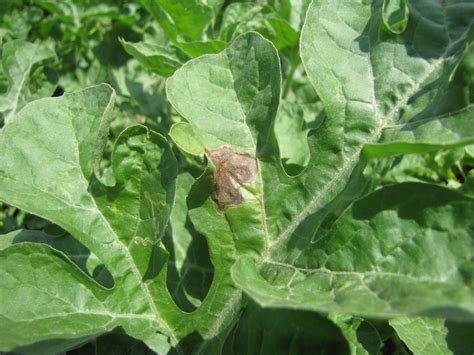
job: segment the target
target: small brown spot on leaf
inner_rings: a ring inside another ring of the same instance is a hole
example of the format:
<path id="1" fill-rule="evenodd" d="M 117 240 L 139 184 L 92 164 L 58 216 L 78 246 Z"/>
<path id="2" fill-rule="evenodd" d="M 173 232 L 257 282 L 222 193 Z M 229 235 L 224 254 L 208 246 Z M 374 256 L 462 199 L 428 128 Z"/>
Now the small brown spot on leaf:
<path id="1" fill-rule="evenodd" d="M 256 180 L 258 167 L 256 159 L 248 155 L 234 152 L 230 147 L 223 147 L 215 150 L 206 150 L 206 154 L 216 167 L 216 172 L 214 178 L 214 189 L 212 197 L 218 206 L 220 210 L 224 210 L 228 206 L 241 204 L 244 201 L 240 191 L 240 186 L 244 183 L 250 183 Z"/>

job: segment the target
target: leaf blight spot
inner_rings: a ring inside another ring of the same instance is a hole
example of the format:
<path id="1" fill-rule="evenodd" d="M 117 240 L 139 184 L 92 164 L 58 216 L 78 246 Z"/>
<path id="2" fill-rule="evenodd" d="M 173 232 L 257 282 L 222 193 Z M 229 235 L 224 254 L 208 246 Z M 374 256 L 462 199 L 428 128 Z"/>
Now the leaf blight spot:
<path id="1" fill-rule="evenodd" d="M 253 183 L 256 179 L 258 171 L 258 165 L 256 159 L 247 154 L 238 153 L 229 147 L 225 146 L 214 150 L 210 150 L 206 149 L 206 155 L 212 162 L 215 167 L 214 182 L 212 197 L 221 212 L 230 206 L 236 206 L 240 205 L 245 201 L 240 188 L 244 184 Z"/>

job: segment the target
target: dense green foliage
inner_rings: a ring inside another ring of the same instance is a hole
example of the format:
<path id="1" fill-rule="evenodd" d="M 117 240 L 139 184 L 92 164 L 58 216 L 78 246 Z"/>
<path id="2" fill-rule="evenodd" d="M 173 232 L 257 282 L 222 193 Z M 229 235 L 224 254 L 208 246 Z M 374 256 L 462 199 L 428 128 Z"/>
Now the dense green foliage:
<path id="1" fill-rule="evenodd" d="M 79 353 L 116 354 L 179 353 L 234 354 L 472 354 L 474 350 L 474 7 L 474 0 L 280 0 L 256 1 L 193 0 L 91 1 L 7 0 L 0 9 L 0 351 L 33 354 Z"/>

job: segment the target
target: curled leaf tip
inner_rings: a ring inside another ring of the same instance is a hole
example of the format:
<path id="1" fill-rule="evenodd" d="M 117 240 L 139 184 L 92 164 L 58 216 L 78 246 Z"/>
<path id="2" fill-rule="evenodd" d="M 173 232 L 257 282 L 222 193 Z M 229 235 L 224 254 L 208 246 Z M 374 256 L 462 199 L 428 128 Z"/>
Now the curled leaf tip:
<path id="1" fill-rule="evenodd" d="M 409 15 L 410 12 L 408 4 L 408 0 L 385 0 L 383 6 L 382 14 L 382 18 L 383 26 L 385 30 L 398 35 L 404 33 L 408 25 Z"/>

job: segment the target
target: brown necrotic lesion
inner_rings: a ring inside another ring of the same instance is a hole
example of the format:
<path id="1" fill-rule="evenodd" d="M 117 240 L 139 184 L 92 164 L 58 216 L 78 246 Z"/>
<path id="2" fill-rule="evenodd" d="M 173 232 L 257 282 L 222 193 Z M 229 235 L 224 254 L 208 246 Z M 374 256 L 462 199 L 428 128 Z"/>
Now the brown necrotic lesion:
<path id="1" fill-rule="evenodd" d="M 241 185 L 245 183 L 251 183 L 255 181 L 257 175 L 258 167 L 256 159 L 248 155 L 234 152 L 230 147 L 223 147 L 215 150 L 206 150 L 206 155 L 212 162 L 216 169 L 214 180 L 214 187 L 212 197 L 221 211 L 230 206 L 240 205 L 244 200 L 240 190 Z"/>

